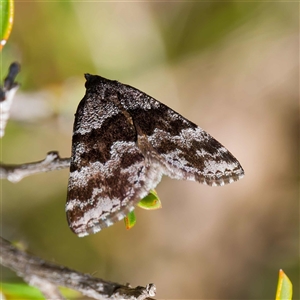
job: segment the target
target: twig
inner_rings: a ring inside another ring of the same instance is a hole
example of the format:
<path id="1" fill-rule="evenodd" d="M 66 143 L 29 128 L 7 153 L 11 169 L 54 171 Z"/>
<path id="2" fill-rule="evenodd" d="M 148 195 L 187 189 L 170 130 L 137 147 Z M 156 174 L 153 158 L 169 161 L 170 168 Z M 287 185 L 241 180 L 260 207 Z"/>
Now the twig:
<path id="1" fill-rule="evenodd" d="M 16 165 L 12 165 L 0 164 L 0 179 L 7 179 L 12 182 L 17 182 L 24 178 L 24 177 L 38 173 L 45 172 L 67 168 L 70 166 L 70 158 L 60 158 L 60 157 L 57 151 L 52 151 L 47 153 L 47 155 L 45 159 L 41 161 Z"/>
<path id="2" fill-rule="evenodd" d="M 41 279 L 41 278 L 34 275 L 32 276 L 23 276 L 24 280 L 28 282 L 28 284 L 39 289 L 46 299 L 57 300 L 65 300 L 65 299 L 60 292 L 57 286 L 51 283 L 47 280 Z"/>
<path id="3" fill-rule="evenodd" d="M 4 239 L 0 237 L 0 260 L 2 265 L 13 270 L 27 282 L 31 285 L 40 289 L 47 299 L 64 299 L 58 291 L 58 286 L 63 286 L 80 292 L 84 295 L 96 299 L 104 300 L 109 299 L 119 300 L 132 299 L 142 300 L 146 299 L 150 300 L 155 295 L 156 291 L 155 285 L 150 284 L 145 287 L 139 286 L 135 288 L 131 288 L 130 286 L 106 281 L 98 278 L 92 277 L 90 275 L 77 272 L 68 268 L 44 261 L 39 258 L 20 250 Z"/>

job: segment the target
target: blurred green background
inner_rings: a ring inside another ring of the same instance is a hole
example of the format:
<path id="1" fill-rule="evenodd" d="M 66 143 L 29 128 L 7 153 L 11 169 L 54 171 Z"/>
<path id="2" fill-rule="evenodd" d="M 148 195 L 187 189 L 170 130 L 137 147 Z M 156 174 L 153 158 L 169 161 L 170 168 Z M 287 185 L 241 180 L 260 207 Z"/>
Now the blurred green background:
<path id="1" fill-rule="evenodd" d="M 15 5 L 15 22 L 11 36 L 1 55 L 1 79 L 12 61 L 19 61 L 23 68 L 17 79 L 22 85 L 16 96 L 1 148 L 1 160 L 6 163 L 23 163 L 43 159 L 48 151 L 57 149 L 62 157 L 70 156 L 73 117 L 79 102 L 85 94 L 83 73 L 96 74 L 134 86 L 169 106 L 206 130 L 229 149 L 240 161 L 247 175 L 239 182 L 220 188 L 212 188 L 192 182 L 183 182 L 164 178 L 157 189 L 164 208 L 152 212 L 136 209 L 137 225 L 126 232 L 123 221 L 92 236 L 77 238 L 68 227 L 64 211 L 68 176 L 68 169 L 29 177 L 16 184 L 1 181 L 1 230 L 3 238 L 23 243 L 29 251 L 43 258 L 107 280 L 123 283 L 129 282 L 133 286 L 155 282 L 157 289 L 157 299 L 274 299 L 279 268 L 282 268 L 294 284 L 294 299 L 299 299 L 299 176 L 298 143 L 299 21 L 299 3 L 241 2 L 79 2 L 75 1 L 43 2 L 17 1 Z M 2 281 L 18 281 L 12 272 L 2 269 Z"/>

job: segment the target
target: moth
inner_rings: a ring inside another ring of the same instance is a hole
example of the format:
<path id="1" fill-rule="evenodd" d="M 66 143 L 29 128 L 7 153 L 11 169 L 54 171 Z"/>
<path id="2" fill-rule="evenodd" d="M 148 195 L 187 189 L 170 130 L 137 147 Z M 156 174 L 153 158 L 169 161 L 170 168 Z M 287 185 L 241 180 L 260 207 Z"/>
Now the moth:
<path id="1" fill-rule="evenodd" d="M 97 232 L 123 219 L 127 214 L 133 210 L 136 204 L 158 185 L 163 175 L 176 179 L 197 181 L 212 186 L 220 186 L 238 180 L 244 176 L 244 171 L 237 159 L 222 145 L 202 129 L 170 108 L 137 89 L 133 87 L 95 75 L 85 74 L 86 82 L 86 94 L 79 104 L 75 117 L 72 141 L 72 151 L 66 208 L 67 220 L 72 231 L 80 237 Z"/>

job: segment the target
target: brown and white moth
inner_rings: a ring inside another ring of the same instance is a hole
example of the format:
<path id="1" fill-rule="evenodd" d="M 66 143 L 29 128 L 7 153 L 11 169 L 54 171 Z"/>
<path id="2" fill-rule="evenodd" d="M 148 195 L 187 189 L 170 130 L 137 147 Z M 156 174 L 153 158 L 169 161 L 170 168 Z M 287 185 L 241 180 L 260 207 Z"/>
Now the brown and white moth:
<path id="1" fill-rule="evenodd" d="M 81 237 L 96 232 L 121 220 L 134 209 L 135 205 L 153 189 L 160 181 L 163 174 L 176 179 L 192 180 L 212 186 L 220 186 L 237 180 L 243 177 L 244 172 L 239 162 L 229 151 L 202 129 L 165 105 L 135 88 L 116 81 L 112 81 L 96 75 L 85 74 L 86 82 L 86 94 L 79 104 L 75 117 L 72 144 L 72 152 L 66 209 L 68 223 L 73 232 Z"/>

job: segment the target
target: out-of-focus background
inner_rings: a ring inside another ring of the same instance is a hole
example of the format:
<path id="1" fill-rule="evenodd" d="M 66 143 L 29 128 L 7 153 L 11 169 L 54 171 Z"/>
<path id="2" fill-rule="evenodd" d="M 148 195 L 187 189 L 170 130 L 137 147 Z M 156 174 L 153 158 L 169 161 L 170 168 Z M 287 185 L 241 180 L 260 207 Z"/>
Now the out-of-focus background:
<path id="1" fill-rule="evenodd" d="M 136 209 L 137 225 L 127 232 L 122 221 L 94 235 L 79 239 L 68 228 L 64 210 L 68 177 L 68 169 L 29 177 L 16 184 L 1 181 L 1 231 L 4 238 L 22 243 L 33 253 L 43 258 L 111 281 L 123 283 L 129 282 L 133 286 L 155 283 L 157 287 L 157 298 L 174 299 L 274 299 L 279 269 L 282 268 L 294 284 L 294 299 L 299 299 L 299 204 L 298 200 L 299 172 L 298 156 L 299 152 L 298 84 L 299 80 L 299 3 L 237 2 L 168 3 L 130 2 L 19 2 L 15 3 L 15 21 L 12 34 L 1 55 L 1 73 L 3 78 L 10 63 L 16 60 L 22 64 L 22 70 L 17 79 L 23 85 L 16 95 L 10 118 L 2 144 L 2 161 L 6 163 L 21 163 L 42 160 L 49 150 L 58 150 L 63 158 L 70 156 L 73 117 L 79 102 L 85 94 L 83 73 L 97 74 L 132 85 L 171 107 L 207 131 L 224 145 L 239 159 L 246 173 L 245 179 L 222 188 L 212 188 L 193 182 L 177 181 L 164 177 L 157 189 L 164 208 L 153 212 Z M 12 272 L 3 268 L 2 281 L 18 281 Z"/>

